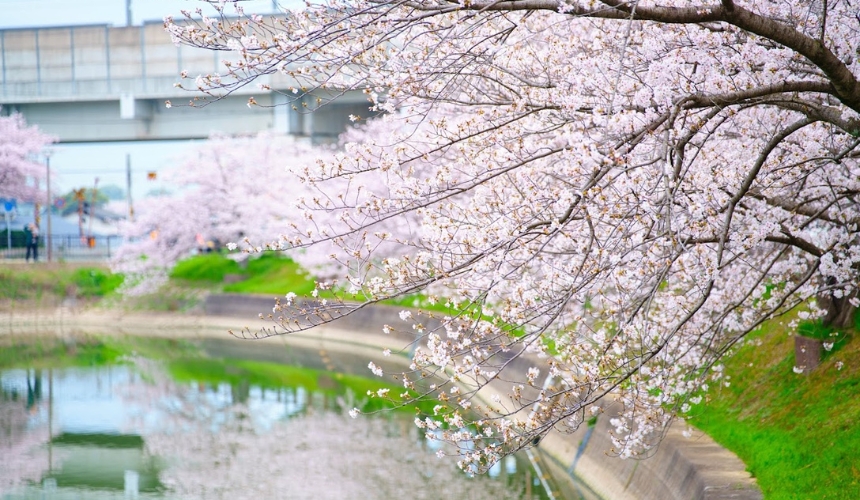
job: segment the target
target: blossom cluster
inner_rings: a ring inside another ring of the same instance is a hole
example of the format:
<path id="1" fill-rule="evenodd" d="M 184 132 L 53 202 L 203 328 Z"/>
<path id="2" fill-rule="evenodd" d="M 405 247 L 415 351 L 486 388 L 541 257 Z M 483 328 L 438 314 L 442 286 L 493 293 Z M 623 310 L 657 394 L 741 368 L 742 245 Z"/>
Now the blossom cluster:
<path id="1" fill-rule="evenodd" d="M 28 126 L 23 116 L 17 113 L 7 116 L 0 115 L 0 197 L 10 200 L 14 199 L 24 202 L 45 202 L 44 191 L 38 186 L 46 179 L 46 169 L 39 156 L 46 153 L 46 148 L 57 139 L 42 132 L 36 126 Z"/>

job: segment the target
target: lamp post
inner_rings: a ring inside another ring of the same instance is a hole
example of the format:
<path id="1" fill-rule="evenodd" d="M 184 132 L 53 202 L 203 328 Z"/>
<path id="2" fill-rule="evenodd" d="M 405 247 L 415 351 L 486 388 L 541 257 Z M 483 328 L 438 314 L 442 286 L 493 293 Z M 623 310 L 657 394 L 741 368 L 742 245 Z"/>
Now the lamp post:
<path id="1" fill-rule="evenodd" d="M 50 159 L 52 153 L 51 149 L 44 152 L 46 158 L 47 196 L 46 212 L 47 228 L 46 235 L 47 257 L 47 262 L 52 262 L 52 223 L 51 214 L 53 206 L 51 187 L 51 182 Z"/>

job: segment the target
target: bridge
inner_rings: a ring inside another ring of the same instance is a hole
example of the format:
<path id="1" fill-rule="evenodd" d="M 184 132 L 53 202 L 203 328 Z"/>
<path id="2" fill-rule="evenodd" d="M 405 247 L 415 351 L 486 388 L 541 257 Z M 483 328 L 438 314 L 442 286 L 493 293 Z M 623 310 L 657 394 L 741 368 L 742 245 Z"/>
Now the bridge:
<path id="1" fill-rule="evenodd" d="M 349 115 L 367 116 L 369 104 L 360 92 L 349 93 L 311 113 L 294 111 L 283 93 L 291 83 L 282 75 L 264 76 L 257 81 L 274 90 L 261 90 L 255 86 L 242 89 L 215 104 L 199 108 L 181 106 L 165 107 L 166 99 L 178 104 L 186 103 L 197 94 L 174 87 L 184 69 L 191 76 L 224 71 L 223 62 L 233 54 L 174 45 L 160 21 L 136 26 L 117 27 L 98 25 L 0 30 L 0 114 L 22 113 L 29 124 L 37 125 L 44 131 L 59 137 L 60 142 L 131 141 L 207 138 L 213 132 L 236 134 L 268 130 L 308 137 L 314 142 L 331 142 L 347 125 Z M 316 96 L 305 96 L 306 110 L 316 107 Z M 247 100 L 252 95 L 260 106 L 248 107 Z"/>

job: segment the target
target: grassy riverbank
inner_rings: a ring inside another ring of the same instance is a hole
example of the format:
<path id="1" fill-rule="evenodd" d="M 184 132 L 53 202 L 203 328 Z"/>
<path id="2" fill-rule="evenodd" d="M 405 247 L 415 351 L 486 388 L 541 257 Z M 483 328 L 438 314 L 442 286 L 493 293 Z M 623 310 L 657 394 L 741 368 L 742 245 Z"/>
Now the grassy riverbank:
<path id="1" fill-rule="evenodd" d="M 176 285 L 194 288 L 203 288 L 231 293 L 266 294 L 281 296 L 291 291 L 300 297 L 309 298 L 315 286 L 315 279 L 295 261 L 276 253 L 268 253 L 248 258 L 246 262 L 241 264 L 221 254 L 213 253 L 191 257 L 178 263 L 171 273 L 171 282 Z M 433 303 L 423 296 L 417 294 L 383 302 L 391 305 L 445 312 L 450 312 L 443 304 Z M 335 294 L 327 290 L 322 290 L 318 294 L 319 298 L 334 298 Z"/>
<path id="2" fill-rule="evenodd" d="M 12 264 L 0 262 L 0 301 L 9 302 L 43 302 L 47 305 L 52 305 L 58 300 L 69 297 L 88 299 L 97 299 L 112 294 L 122 282 L 122 276 L 113 274 L 104 266 L 95 264 L 55 263 Z"/>
<path id="3" fill-rule="evenodd" d="M 241 264 L 219 253 L 211 253 L 191 257 L 178 263 L 171 272 L 171 280 L 175 283 L 193 287 L 214 287 L 224 292 L 241 293 L 259 293 L 283 295 L 287 291 L 292 291 L 298 295 L 310 294 L 314 287 L 314 279 L 293 260 L 274 253 L 269 253 L 249 258 Z"/>
<path id="4" fill-rule="evenodd" d="M 747 342 L 726 362 L 726 373 L 731 376 L 731 386 L 713 390 L 709 401 L 690 422 L 737 454 L 756 478 L 767 500 L 800 499 L 860 499 L 860 403 L 860 342 L 856 341 L 857 330 L 848 331 L 844 344 L 826 356 L 821 366 L 809 375 L 794 374 L 794 337 L 787 334 L 784 320 L 769 323 L 761 330 L 750 335 Z"/>
<path id="5" fill-rule="evenodd" d="M 301 297 L 309 298 L 315 287 L 314 278 L 295 261 L 274 252 L 250 257 L 241 264 L 218 252 L 194 256 L 179 262 L 171 272 L 169 283 L 156 293 L 124 301 L 124 305 L 133 309 L 172 311 L 180 311 L 193 307 L 202 294 L 217 292 L 258 294 L 281 296 L 290 291 Z M 123 275 L 111 273 L 107 265 L 92 264 L 54 263 L 21 264 L 0 262 L 0 303 L 24 302 L 47 307 L 55 306 L 67 298 L 96 300 L 117 297 L 116 293 L 123 281 Z M 448 312 L 443 304 L 433 303 L 423 296 L 413 295 L 385 302 L 398 306 Z M 334 298 L 334 293 L 324 290 L 319 292 L 319 298 Z"/>

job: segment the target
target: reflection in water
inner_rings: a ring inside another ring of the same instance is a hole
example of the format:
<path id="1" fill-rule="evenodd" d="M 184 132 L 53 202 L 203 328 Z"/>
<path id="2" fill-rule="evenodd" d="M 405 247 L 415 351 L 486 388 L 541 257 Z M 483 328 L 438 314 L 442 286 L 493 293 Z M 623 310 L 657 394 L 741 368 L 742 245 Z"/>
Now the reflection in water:
<path id="1" fill-rule="evenodd" d="M 38 481 L 50 467 L 48 453 L 43 445 L 48 442 L 50 434 L 48 428 L 42 393 L 42 377 L 40 372 L 31 370 L 25 371 L 21 370 L 16 373 L 13 382 L 6 383 L 6 377 L 0 378 L 3 383 L 0 387 L 0 455 L 2 462 L 0 469 L 0 494 L 11 490 L 22 484 L 33 481 Z"/>
<path id="2" fill-rule="evenodd" d="M 483 478 L 470 480 L 452 466 L 415 446 L 415 440 L 395 433 L 384 433 L 391 428 L 379 420 L 366 419 L 354 421 L 337 414 L 309 412 L 290 422 L 278 422 L 265 433 L 256 433 L 238 407 L 234 418 L 217 430 L 200 425 L 196 431 L 148 436 L 150 451 L 173 458 L 171 466 L 162 477 L 164 482 L 181 498 L 263 498 L 280 491 L 284 498 L 390 499 L 415 498 L 519 498 L 506 488 L 504 483 Z"/>
<path id="3" fill-rule="evenodd" d="M 264 388 L 245 382 L 176 383 L 153 363 L 144 362 L 139 366 L 61 369 L 49 373 L 30 370 L 11 370 L 0 373 L 0 499 L 47 498 L 123 498 L 256 499 L 261 498 L 332 499 L 469 498 L 522 498 L 526 489 L 524 471 L 512 457 L 493 469 L 489 477 L 469 478 L 457 470 L 451 460 L 438 460 L 410 421 L 411 415 L 386 412 L 383 418 L 347 418 L 340 408 L 357 405 L 351 390 L 308 390 L 303 387 Z M 318 380 L 317 387 L 333 387 L 332 381 Z"/>
<path id="4" fill-rule="evenodd" d="M 123 422 L 131 408 L 124 408 L 117 389 L 133 381 L 138 375 L 129 366 L 112 368 L 52 370 L 45 372 L 26 370 L 10 370 L 0 373 L 0 421 L 3 427 L 20 428 L 17 436 L 4 433 L 7 438 L 0 445 L 0 454 L 3 458 L 0 470 L 0 498 L 57 498 L 123 498 L 114 491 L 124 491 L 126 470 L 135 470 L 140 478 L 135 489 L 140 498 L 160 497 L 164 489 L 158 481 L 158 470 L 152 457 L 146 456 L 141 435 L 122 433 Z M 27 416 L 22 427 L 18 418 L 6 419 L 7 414 L 16 415 L 23 407 Z M 28 390 L 26 400 L 19 396 L 25 386 Z M 41 388 L 47 386 L 47 399 Z"/>

